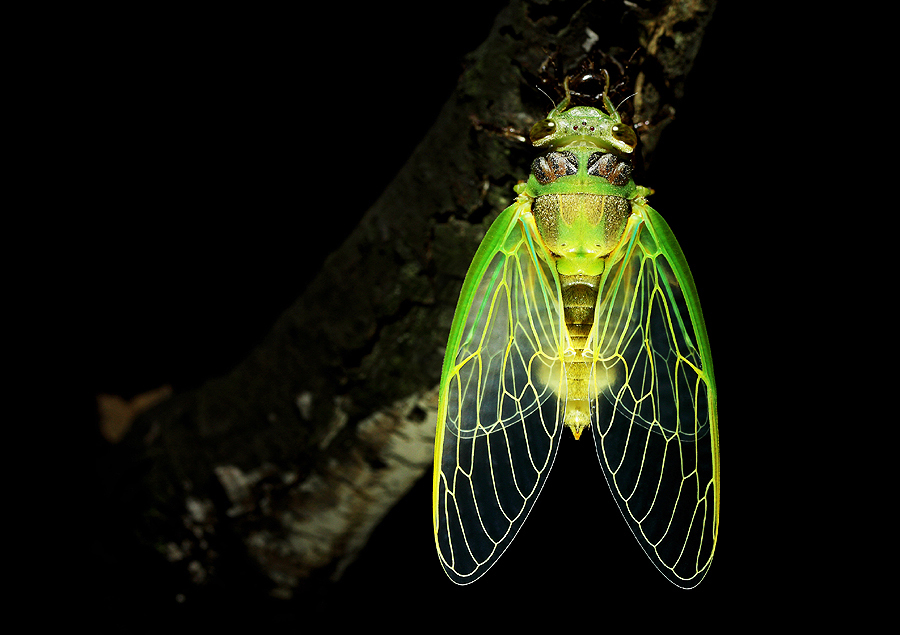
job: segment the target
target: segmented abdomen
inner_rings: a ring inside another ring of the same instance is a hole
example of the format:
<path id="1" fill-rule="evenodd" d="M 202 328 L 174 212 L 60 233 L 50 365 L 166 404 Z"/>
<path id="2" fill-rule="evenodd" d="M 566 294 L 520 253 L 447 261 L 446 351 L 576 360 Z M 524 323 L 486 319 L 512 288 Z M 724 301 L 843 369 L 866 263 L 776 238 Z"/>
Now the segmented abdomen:
<path id="1" fill-rule="evenodd" d="M 573 349 L 572 354 L 564 357 L 567 395 L 565 421 L 578 439 L 584 427 L 590 425 L 590 403 L 595 394 L 590 385 L 593 356 L 587 357 L 583 355 L 585 345 L 593 325 L 600 276 L 574 275 L 560 275 L 561 287 L 565 322 Z"/>

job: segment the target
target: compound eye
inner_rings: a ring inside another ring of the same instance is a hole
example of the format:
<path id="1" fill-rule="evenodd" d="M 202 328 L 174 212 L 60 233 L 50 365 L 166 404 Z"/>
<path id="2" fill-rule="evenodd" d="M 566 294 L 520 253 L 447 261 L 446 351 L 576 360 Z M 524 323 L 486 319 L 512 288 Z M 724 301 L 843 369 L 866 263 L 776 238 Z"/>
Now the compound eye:
<path id="1" fill-rule="evenodd" d="M 555 131 L 557 126 L 556 126 L 555 122 L 549 119 L 546 119 L 535 124 L 530 131 L 530 139 L 533 144 L 552 135 Z"/>
<path id="2" fill-rule="evenodd" d="M 626 145 L 631 148 L 634 148 L 637 144 L 637 138 L 633 129 L 629 126 L 621 123 L 618 123 L 612 126 L 611 131 L 612 137 L 616 140 Z"/>

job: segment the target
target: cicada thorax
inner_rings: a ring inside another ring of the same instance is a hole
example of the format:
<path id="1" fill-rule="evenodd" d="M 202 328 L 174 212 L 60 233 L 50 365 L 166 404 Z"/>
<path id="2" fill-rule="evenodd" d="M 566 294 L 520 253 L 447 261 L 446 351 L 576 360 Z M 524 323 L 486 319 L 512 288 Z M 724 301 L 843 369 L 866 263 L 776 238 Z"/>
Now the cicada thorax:
<path id="1" fill-rule="evenodd" d="M 614 371 L 600 360 L 589 345 L 604 268 L 622 239 L 632 210 L 625 186 L 630 183 L 631 165 L 629 159 L 588 147 L 578 147 L 549 153 L 533 161 L 532 174 L 542 188 L 532 202 L 532 212 L 545 246 L 553 258 L 560 283 L 564 318 L 568 336 L 567 345 L 557 361 L 549 370 L 545 379 L 558 395 L 566 400 L 565 422 L 577 439 L 590 423 L 590 403 L 614 382 Z"/>

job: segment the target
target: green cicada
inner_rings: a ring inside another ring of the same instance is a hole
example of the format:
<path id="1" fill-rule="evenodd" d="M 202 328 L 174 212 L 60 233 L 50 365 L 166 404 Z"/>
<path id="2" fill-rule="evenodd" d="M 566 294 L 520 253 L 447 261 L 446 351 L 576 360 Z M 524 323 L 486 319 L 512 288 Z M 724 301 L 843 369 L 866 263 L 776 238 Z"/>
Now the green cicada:
<path id="1" fill-rule="evenodd" d="M 623 122 L 608 96 L 608 75 L 601 108 L 571 106 L 567 80 L 565 99 L 530 131 L 532 144 L 548 151 L 534 161 L 528 182 L 516 186 L 517 199 L 492 224 L 475 256 L 462 287 L 445 355 L 440 390 L 433 487 L 433 524 L 437 551 L 447 575 L 459 585 L 475 581 L 493 565 L 518 532 L 547 478 L 565 427 L 569 427 L 577 440 L 589 425 L 608 485 L 635 537 L 658 569 L 678 587 L 695 587 L 708 571 L 717 543 L 720 489 L 716 391 L 709 343 L 695 285 L 684 255 L 666 221 L 645 202 L 650 190 L 633 183 L 631 157 L 638 140 L 632 128 Z"/>

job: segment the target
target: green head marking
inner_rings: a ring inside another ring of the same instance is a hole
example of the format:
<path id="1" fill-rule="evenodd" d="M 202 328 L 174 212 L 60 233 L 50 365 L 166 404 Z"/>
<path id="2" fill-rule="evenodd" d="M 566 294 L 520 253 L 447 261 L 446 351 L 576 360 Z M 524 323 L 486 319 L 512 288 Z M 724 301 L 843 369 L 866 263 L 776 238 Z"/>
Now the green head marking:
<path id="1" fill-rule="evenodd" d="M 564 83 L 565 96 L 562 102 L 552 110 L 544 120 L 539 122 L 531 129 L 530 136 L 533 145 L 537 147 L 549 146 L 555 148 L 572 145 L 592 145 L 606 151 L 621 155 L 631 155 L 637 143 L 637 138 L 632 128 L 624 123 L 607 95 L 609 79 L 607 74 L 606 86 L 602 95 L 605 112 L 597 108 L 582 106 L 568 108 L 570 97 L 567 77 Z"/>

